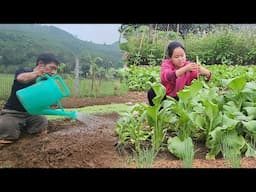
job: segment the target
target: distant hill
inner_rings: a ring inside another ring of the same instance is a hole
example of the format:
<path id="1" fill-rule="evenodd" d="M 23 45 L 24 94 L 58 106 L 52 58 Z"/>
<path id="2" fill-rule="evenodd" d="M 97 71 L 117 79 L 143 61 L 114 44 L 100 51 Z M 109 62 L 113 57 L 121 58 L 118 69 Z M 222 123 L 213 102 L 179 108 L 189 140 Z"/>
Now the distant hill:
<path id="1" fill-rule="evenodd" d="M 52 52 L 57 55 L 60 60 L 64 63 L 69 64 L 69 70 L 72 70 L 74 63 L 74 55 L 78 55 L 80 57 L 86 57 L 88 54 L 100 57 L 104 60 L 112 63 L 112 67 L 118 67 L 120 64 L 122 55 L 119 46 L 118 42 L 114 43 L 110 45 L 102 44 L 97 44 L 90 42 L 81 40 L 77 38 L 71 34 L 56 27 L 52 26 L 48 26 L 36 24 L 0 24 L 0 71 L 11 72 L 18 67 L 22 67 L 30 65 L 34 66 L 37 55 L 43 52 Z"/>

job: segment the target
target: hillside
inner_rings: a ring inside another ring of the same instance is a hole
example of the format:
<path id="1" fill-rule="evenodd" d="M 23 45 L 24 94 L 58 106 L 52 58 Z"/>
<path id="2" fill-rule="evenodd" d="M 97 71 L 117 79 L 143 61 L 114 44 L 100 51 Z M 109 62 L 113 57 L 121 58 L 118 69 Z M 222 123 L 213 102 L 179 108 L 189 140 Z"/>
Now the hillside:
<path id="1" fill-rule="evenodd" d="M 37 55 L 42 52 L 52 52 L 56 54 L 60 59 L 63 63 L 70 64 L 70 70 L 74 64 L 74 55 L 86 57 L 88 54 L 103 58 L 103 60 L 113 63 L 112 67 L 116 67 L 121 60 L 121 52 L 119 48 L 118 42 L 111 45 L 103 45 L 81 40 L 77 38 L 71 34 L 56 27 L 52 26 L 48 26 L 36 24 L 0 24 L 0 71 L 4 71 L 8 72 L 12 71 L 16 68 L 22 66 L 34 65 L 35 60 Z"/>

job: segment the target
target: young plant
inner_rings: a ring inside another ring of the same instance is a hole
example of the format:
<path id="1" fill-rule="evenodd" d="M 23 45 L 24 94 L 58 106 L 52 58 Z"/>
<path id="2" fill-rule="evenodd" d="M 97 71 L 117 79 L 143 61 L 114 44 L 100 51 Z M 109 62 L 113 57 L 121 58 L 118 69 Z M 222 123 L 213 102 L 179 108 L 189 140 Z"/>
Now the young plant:
<path id="1" fill-rule="evenodd" d="M 174 137 L 169 137 L 168 142 L 167 140 L 168 146 L 168 150 L 177 157 L 183 160 L 183 167 L 187 168 L 191 168 L 194 157 L 195 152 L 194 151 L 194 146 L 191 137 L 187 137 L 182 140 L 180 137 L 176 136 Z"/>
<path id="2" fill-rule="evenodd" d="M 150 148 L 143 148 L 145 149 L 140 149 L 137 153 L 135 159 L 136 163 L 136 167 L 139 168 L 151 168 L 154 160 L 158 152 L 156 151 L 152 148 L 148 149 Z"/>
<path id="3" fill-rule="evenodd" d="M 231 164 L 233 168 L 240 168 L 240 162 L 241 156 L 240 158 L 240 153 L 237 153 L 236 150 L 233 149 L 233 147 L 229 141 L 228 135 L 226 134 L 225 134 L 222 141 L 222 153 L 225 160 L 229 165 L 229 163 Z"/>
<path id="4" fill-rule="evenodd" d="M 162 99 L 164 98 L 165 94 L 165 89 L 162 84 L 158 83 L 155 83 L 150 85 L 153 89 L 156 95 L 153 99 L 154 106 L 147 106 L 146 109 L 146 113 L 147 121 L 150 127 L 152 127 L 153 131 L 152 140 L 153 149 L 157 151 L 161 146 L 163 142 L 165 135 L 166 131 L 165 126 L 170 120 L 171 118 L 170 116 L 166 114 L 167 110 L 167 109 L 162 106 Z"/>
<path id="5" fill-rule="evenodd" d="M 191 138 L 190 137 L 184 140 L 184 144 L 185 148 L 184 146 L 183 157 L 183 167 L 186 168 L 192 168 L 192 164 L 194 157 L 195 152 L 194 151 L 194 146 Z"/>
<path id="6" fill-rule="evenodd" d="M 130 111 L 123 115 L 126 115 L 124 116 L 118 120 L 117 125 L 116 132 L 119 136 L 118 146 L 119 145 L 125 145 L 130 144 L 134 145 L 136 151 L 139 151 L 142 142 L 146 140 L 150 136 L 150 132 L 148 131 L 144 125 L 144 111 L 145 105 L 141 104 L 138 103 L 130 109 Z"/>

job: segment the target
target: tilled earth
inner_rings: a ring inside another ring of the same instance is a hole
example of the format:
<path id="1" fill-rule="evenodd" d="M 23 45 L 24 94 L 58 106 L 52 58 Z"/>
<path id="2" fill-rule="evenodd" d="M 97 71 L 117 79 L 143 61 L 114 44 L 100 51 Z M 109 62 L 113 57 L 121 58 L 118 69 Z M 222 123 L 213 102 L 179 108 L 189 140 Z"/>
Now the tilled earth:
<path id="1" fill-rule="evenodd" d="M 87 118 L 89 123 L 84 124 L 74 120 L 67 119 L 49 120 L 48 134 L 43 136 L 37 135 L 21 135 L 21 138 L 13 144 L 0 144 L 0 167 L 25 168 L 136 168 L 135 162 L 131 160 L 131 156 L 128 150 L 117 150 L 116 145 L 118 139 L 114 130 L 119 117 L 117 113 L 111 113 L 109 114 L 103 114 L 91 115 Z M 66 108 L 74 108 L 102 104 L 121 103 L 134 104 L 137 102 L 146 102 L 146 93 L 142 92 L 129 92 L 125 95 L 119 96 L 113 96 L 101 98 L 69 98 L 62 100 L 62 105 Z M 229 168 L 230 166 L 220 157 L 213 161 L 204 160 L 207 152 L 203 144 L 197 144 L 195 158 L 193 162 L 193 168 Z M 182 168 L 182 162 L 167 152 L 160 152 L 156 158 L 152 167 L 157 168 Z M 241 161 L 241 168 L 256 168 L 256 160 L 253 158 L 247 158 L 243 157 Z"/>

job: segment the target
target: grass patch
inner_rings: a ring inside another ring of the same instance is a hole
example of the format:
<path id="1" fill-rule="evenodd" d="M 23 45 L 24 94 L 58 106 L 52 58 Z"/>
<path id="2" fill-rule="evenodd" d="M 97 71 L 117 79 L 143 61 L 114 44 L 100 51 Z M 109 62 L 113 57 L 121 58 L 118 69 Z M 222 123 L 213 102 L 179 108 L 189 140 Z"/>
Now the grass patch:
<path id="1" fill-rule="evenodd" d="M 0 99 L 3 100 L 7 100 L 7 99 L 11 92 L 11 86 L 13 82 L 14 76 L 13 74 L 2 74 L 1 72 L 0 77 Z"/>
<path id="2" fill-rule="evenodd" d="M 98 82 L 94 82 L 97 83 L 93 86 L 96 88 L 97 86 L 97 92 L 95 89 L 92 93 L 91 90 L 91 80 L 89 79 L 80 79 L 79 84 L 80 82 L 79 89 L 79 96 L 84 97 L 101 97 L 113 95 L 121 95 L 127 92 L 128 90 L 128 88 L 125 82 L 120 83 L 120 81 L 116 79 L 117 80 L 106 80 L 102 81 L 101 85 L 98 85 Z M 64 80 L 66 84 L 69 87 L 71 94 L 69 95 L 74 96 L 75 96 L 75 80 L 73 79 L 64 79 Z M 115 86 L 118 85 L 119 89 L 117 90 L 115 90 Z"/>
<path id="3" fill-rule="evenodd" d="M 116 112 L 120 114 L 127 111 L 129 106 L 125 104 L 110 104 L 106 105 L 97 105 L 85 107 L 81 108 L 65 109 L 65 111 L 72 111 L 76 110 L 78 112 L 83 112 L 89 114 L 96 114 L 107 113 Z M 66 117 L 62 116 L 49 115 L 46 117 L 50 120 L 53 119 L 64 118 Z"/>

